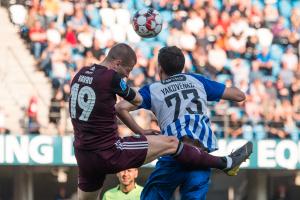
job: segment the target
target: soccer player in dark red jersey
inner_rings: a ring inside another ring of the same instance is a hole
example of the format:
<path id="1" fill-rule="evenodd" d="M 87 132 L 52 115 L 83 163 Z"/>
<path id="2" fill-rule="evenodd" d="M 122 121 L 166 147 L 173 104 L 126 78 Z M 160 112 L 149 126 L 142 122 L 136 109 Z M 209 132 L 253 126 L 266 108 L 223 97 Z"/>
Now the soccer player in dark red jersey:
<path id="1" fill-rule="evenodd" d="M 221 169 L 233 169 L 237 167 L 250 155 L 253 148 L 244 150 L 245 146 L 237 150 L 238 154 L 230 154 L 233 156 L 219 157 L 215 157 L 196 147 L 181 143 L 175 136 L 171 136 L 157 135 L 157 131 L 153 130 L 143 130 L 138 127 L 133 130 L 139 130 L 139 132 L 130 137 L 119 138 L 117 130 L 117 121 L 115 107 L 116 99 L 116 95 L 120 96 L 134 105 L 138 106 L 142 104 L 142 98 L 139 93 L 130 88 L 122 78 L 127 77 L 135 64 L 137 60 L 134 50 L 126 44 L 121 43 L 112 47 L 105 58 L 100 64 L 82 68 L 74 77 L 71 84 L 70 111 L 75 137 L 74 143 L 75 155 L 79 167 L 78 188 L 78 193 L 79 199 L 97 199 L 105 178 L 106 174 L 116 173 L 123 170 L 131 168 L 136 168 L 157 158 L 164 155 L 173 155 L 175 159 L 185 165 L 190 169 L 209 168 L 209 167 Z"/>

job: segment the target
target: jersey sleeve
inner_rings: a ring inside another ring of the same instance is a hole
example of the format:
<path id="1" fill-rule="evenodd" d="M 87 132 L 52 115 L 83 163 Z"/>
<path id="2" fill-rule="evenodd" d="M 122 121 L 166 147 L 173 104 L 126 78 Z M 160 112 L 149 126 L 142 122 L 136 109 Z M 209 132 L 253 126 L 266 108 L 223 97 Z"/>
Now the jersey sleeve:
<path id="1" fill-rule="evenodd" d="M 111 82 L 113 92 L 128 101 L 132 101 L 135 97 L 136 96 L 136 92 L 131 88 L 128 86 L 126 82 L 122 79 L 118 73 L 114 73 L 112 79 L 112 84 Z"/>
<path id="2" fill-rule="evenodd" d="M 139 108 L 143 108 L 146 109 L 151 110 L 151 100 L 150 89 L 150 85 L 146 85 L 142 87 L 139 91 L 139 92 L 143 99 L 142 103 L 139 107 Z"/>
<path id="3" fill-rule="evenodd" d="M 204 86 L 205 91 L 207 95 L 207 100 L 210 101 L 219 101 L 221 98 L 225 90 L 225 85 L 221 83 L 219 83 L 215 81 L 210 80 L 198 74 L 189 74 L 201 82 Z"/>

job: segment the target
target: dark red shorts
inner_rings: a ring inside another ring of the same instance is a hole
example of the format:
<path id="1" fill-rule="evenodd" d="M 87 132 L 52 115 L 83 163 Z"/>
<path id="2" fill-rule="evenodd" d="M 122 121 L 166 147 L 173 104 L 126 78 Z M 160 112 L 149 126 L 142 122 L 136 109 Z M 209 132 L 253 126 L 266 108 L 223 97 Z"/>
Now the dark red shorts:
<path id="1" fill-rule="evenodd" d="M 116 141 L 114 146 L 112 148 L 105 150 L 88 151 L 75 148 L 75 156 L 78 164 L 79 170 L 79 175 L 78 186 L 82 191 L 89 192 L 95 191 L 101 188 L 105 179 L 106 174 L 111 174 L 116 173 L 123 170 L 131 168 L 137 168 L 143 165 L 146 158 L 148 147 L 148 143 L 146 137 L 143 135 L 135 136 L 120 138 Z"/>

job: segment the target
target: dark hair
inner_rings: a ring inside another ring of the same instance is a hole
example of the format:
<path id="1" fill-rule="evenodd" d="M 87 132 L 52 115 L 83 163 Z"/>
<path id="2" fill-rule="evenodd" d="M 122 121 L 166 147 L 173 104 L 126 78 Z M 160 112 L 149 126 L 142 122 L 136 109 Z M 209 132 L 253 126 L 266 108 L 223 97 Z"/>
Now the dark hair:
<path id="1" fill-rule="evenodd" d="M 162 68 L 166 75 L 167 74 L 169 76 L 181 73 L 184 67 L 185 62 L 185 58 L 182 52 L 178 47 L 174 46 L 169 46 L 171 47 L 164 47 L 160 49 L 158 56 L 158 62 Z"/>
<path id="2" fill-rule="evenodd" d="M 109 61 L 115 60 L 117 59 L 121 60 L 122 64 L 129 66 L 132 65 L 132 66 L 136 64 L 137 60 L 136 54 L 135 53 L 133 49 L 128 45 L 124 43 L 120 43 L 113 46 L 108 53 L 107 57 L 105 58 Z"/>

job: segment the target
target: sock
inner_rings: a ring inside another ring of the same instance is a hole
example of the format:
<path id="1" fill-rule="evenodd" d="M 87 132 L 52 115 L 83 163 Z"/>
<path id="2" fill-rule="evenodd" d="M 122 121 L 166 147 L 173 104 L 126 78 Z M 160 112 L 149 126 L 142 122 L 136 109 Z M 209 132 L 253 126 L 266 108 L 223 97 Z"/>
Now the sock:
<path id="1" fill-rule="evenodd" d="M 191 169 L 205 169 L 210 168 L 225 169 L 227 166 L 227 162 L 228 164 L 226 157 L 219 157 L 211 155 L 199 148 L 186 144 L 180 142 L 177 149 L 176 153 L 173 155 L 174 159 L 183 164 L 186 168 Z"/>
<path id="2" fill-rule="evenodd" d="M 225 156 L 227 164 L 226 168 L 230 168 L 232 165 L 232 158 L 228 156 Z"/>

